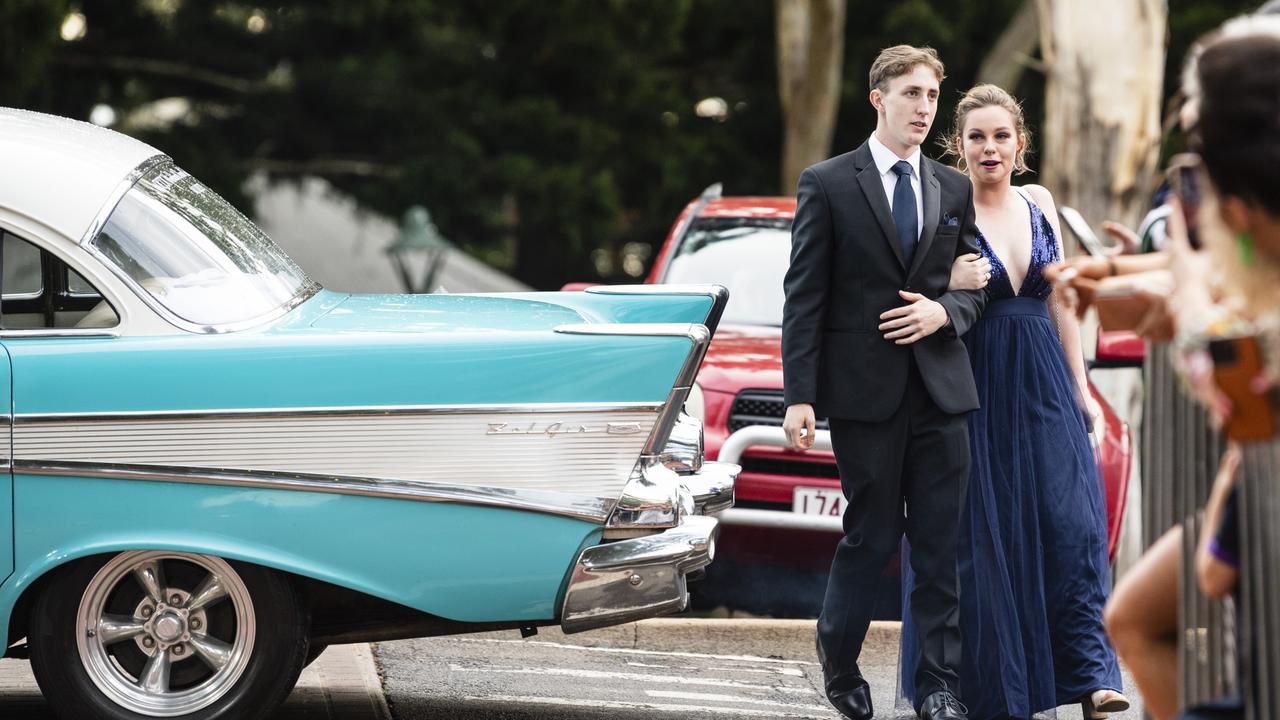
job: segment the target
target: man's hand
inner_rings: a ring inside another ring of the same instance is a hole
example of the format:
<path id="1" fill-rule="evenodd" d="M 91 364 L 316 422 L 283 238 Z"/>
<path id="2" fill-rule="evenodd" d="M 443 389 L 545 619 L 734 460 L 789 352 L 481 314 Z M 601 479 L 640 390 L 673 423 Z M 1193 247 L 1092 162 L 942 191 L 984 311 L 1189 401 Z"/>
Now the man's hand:
<path id="1" fill-rule="evenodd" d="M 794 449 L 806 450 L 813 447 L 816 424 L 816 417 L 813 405 L 806 403 L 800 403 L 787 406 L 783 427 L 790 445 Z"/>
<path id="2" fill-rule="evenodd" d="M 880 315 L 882 322 L 878 327 L 887 340 L 892 340 L 899 345 L 911 344 L 934 333 L 948 323 L 948 316 L 944 307 L 937 302 L 919 294 L 900 290 L 899 295 L 910 304 L 892 309 Z"/>

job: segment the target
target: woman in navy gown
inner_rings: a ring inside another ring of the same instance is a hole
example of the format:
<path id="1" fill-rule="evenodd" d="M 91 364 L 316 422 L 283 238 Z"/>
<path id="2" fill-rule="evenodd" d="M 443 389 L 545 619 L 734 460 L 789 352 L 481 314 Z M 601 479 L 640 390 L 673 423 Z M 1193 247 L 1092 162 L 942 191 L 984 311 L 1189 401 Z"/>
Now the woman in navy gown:
<path id="1" fill-rule="evenodd" d="M 1054 202 L 1046 189 L 1036 186 L 1013 189 L 1011 175 L 1024 169 L 1028 137 L 1018 102 L 998 87 L 981 84 L 960 100 L 949 145 L 972 180 L 981 254 L 960 259 L 953 274 L 952 286 L 987 288 L 988 304 L 984 316 L 965 337 L 982 404 L 970 417 L 972 464 L 959 544 L 960 616 L 964 652 L 959 693 L 972 718 L 1025 718 L 1063 704 L 1082 702 L 1087 718 L 1126 709 L 1116 655 L 1104 631 L 1103 610 L 1109 591 L 1106 520 L 1100 475 L 1088 435 L 1100 410 L 1089 394 L 1077 323 L 1072 312 L 1058 312 L 1042 269 L 1062 258 Z M 918 638 L 909 616 L 902 629 L 901 689 L 912 700 Z M 912 586 L 909 566 L 904 563 L 904 598 Z"/>

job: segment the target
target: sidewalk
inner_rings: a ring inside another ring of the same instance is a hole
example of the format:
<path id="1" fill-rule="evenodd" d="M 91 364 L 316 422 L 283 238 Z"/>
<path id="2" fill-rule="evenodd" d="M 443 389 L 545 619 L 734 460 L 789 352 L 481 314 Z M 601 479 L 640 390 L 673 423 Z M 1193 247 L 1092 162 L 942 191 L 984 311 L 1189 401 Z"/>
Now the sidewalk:
<path id="1" fill-rule="evenodd" d="M 537 639 L 566 644 L 594 647 L 608 647 L 663 651 L 680 651 L 735 655 L 752 655 L 787 660 L 816 662 L 815 646 L 816 620 L 663 618 L 643 621 L 565 636 L 558 628 L 540 628 Z M 875 621 L 871 624 L 864 644 L 865 652 L 886 653 L 896 659 L 900 622 Z"/>
<path id="2" fill-rule="evenodd" d="M 332 646 L 304 671 L 294 691 L 273 720 L 392 720 L 382 690 L 381 681 L 374 663 L 369 644 Z M 0 716 L 8 720 L 53 720 L 54 716 L 43 700 L 27 660 L 0 660 Z"/>

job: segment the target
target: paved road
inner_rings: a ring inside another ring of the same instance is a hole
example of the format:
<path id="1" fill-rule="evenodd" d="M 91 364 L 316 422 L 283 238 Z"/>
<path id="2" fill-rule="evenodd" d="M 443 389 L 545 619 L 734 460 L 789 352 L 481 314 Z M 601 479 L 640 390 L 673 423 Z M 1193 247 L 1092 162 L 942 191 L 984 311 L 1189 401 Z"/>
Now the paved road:
<path id="1" fill-rule="evenodd" d="M 305 672 L 297 690 L 273 720 L 387 720 L 386 702 L 395 720 L 595 720 L 635 720 L 670 717 L 697 720 L 728 720 L 742 718 L 794 718 L 839 720 L 820 692 L 820 671 L 812 657 L 812 621 L 654 621 L 567 637 L 551 629 L 525 641 L 513 632 L 380 643 L 372 653 L 367 645 L 333 647 Z M 901 720 L 914 717 L 909 708 L 894 707 L 897 624 L 876 624 L 864 649 L 862 666 L 872 684 L 877 717 Z M 53 720 L 24 661 L 4 660 L 0 662 L 0 717 L 4 720 Z M 1078 705 L 1060 710 L 1060 720 L 1080 719 Z M 1138 720 L 1142 711 L 1135 707 L 1115 720 Z"/>
<path id="2" fill-rule="evenodd" d="M 533 640 L 484 637 L 409 641 L 379 644 L 377 653 L 384 675 L 384 686 L 397 720 L 434 718 L 511 720 L 540 718 L 638 720 L 658 717 L 719 718 L 757 717 L 830 719 L 838 717 L 823 702 L 814 684 L 815 664 L 750 656 L 585 647 Z"/>
<path id="3" fill-rule="evenodd" d="M 369 645 L 348 645 L 330 648 L 305 670 L 294 691 L 272 720 L 390 720 Z M 27 662 L 23 660 L 0 660 L 0 717 L 4 720 L 57 720 L 41 696 Z"/>
<path id="4" fill-rule="evenodd" d="M 771 633 L 724 631 L 729 642 L 717 641 L 715 626 L 703 621 L 683 630 L 670 626 L 663 631 L 667 638 L 654 637 L 636 647 L 623 636 L 606 638 L 611 647 L 583 647 L 572 643 L 592 640 L 581 636 L 566 638 L 553 632 L 522 641 L 515 632 L 463 637 L 414 640 L 378 644 L 376 652 L 393 715 L 398 720 L 450 718 L 457 720 L 587 720 L 591 719 L 636 720 L 666 717 L 688 717 L 697 720 L 728 720 L 735 717 L 839 719 L 821 694 L 820 668 L 811 659 L 812 625 L 799 623 L 790 626 L 791 639 Z M 861 664 L 872 685 L 877 717 L 899 720 L 915 717 L 910 707 L 895 707 L 897 650 L 896 626 L 886 625 L 869 637 Z M 1080 706 L 1063 707 L 1056 716 L 1061 720 L 1080 719 Z M 1114 720 L 1139 720 L 1142 711 L 1135 707 Z M 698 652 L 699 647 L 713 648 L 715 652 Z"/>

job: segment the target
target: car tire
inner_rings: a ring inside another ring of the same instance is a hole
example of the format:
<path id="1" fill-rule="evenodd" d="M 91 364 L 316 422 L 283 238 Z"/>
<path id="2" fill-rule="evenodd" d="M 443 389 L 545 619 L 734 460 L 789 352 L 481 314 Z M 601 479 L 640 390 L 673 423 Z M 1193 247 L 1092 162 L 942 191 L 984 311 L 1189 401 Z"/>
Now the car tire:
<path id="1" fill-rule="evenodd" d="M 56 571 L 32 611 L 29 638 L 32 669 L 44 696 L 59 717 L 81 720 L 141 720 L 160 716 L 188 720 L 254 720 L 268 716 L 286 697 L 296 683 L 308 653 L 308 618 L 292 586 L 283 575 L 258 566 L 228 562 L 217 557 L 165 551 L 133 551 L 78 560 Z"/>
<path id="2" fill-rule="evenodd" d="M 310 666 L 314 661 L 318 659 L 329 646 L 324 643 L 313 643 L 309 645 L 308 652 L 305 658 L 303 666 L 304 668 Z"/>

